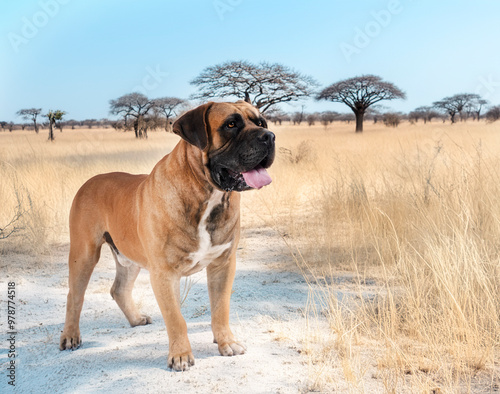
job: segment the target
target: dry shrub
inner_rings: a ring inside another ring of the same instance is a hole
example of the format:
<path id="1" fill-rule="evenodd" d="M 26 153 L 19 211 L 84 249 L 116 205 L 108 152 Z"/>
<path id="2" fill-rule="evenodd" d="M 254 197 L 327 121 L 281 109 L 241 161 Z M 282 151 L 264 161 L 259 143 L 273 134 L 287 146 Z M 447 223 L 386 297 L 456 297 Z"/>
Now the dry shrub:
<path id="1" fill-rule="evenodd" d="M 398 127 L 401 122 L 402 117 L 400 113 L 385 113 L 383 116 L 383 123 L 388 127 Z"/>
<path id="2" fill-rule="evenodd" d="M 279 153 L 281 157 L 293 164 L 301 164 L 314 162 L 317 158 L 316 153 L 311 141 L 306 140 L 299 143 L 296 148 L 292 149 L 281 147 L 279 149 Z"/>
<path id="3" fill-rule="evenodd" d="M 490 122 L 494 122 L 500 119 L 500 107 L 499 105 L 491 107 L 485 114 L 486 119 Z"/>
<path id="4" fill-rule="evenodd" d="M 0 246 L 0 253 L 5 253 L 10 252 L 36 254 L 46 252 L 48 245 L 48 218 L 46 214 L 42 203 L 34 202 L 28 189 L 20 182 L 15 173 L 7 171 L 5 166 L 0 165 L 3 172 L 3 183 L 0 192 L 0 198 L 4 203 L 5 210 L 1 220 L 2 234 Z M 9 208 L 9 202 L 13 205 Z M 8 219 L 10 214 L 11 220 Z"/>

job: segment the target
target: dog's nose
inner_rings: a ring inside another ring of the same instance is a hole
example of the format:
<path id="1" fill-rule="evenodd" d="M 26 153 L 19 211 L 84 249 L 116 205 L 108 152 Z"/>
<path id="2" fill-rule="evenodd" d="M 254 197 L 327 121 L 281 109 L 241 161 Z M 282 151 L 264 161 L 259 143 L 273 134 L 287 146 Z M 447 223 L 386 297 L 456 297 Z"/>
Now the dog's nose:
<path id="1" fill-rule="evenodd" d="M 271 146 L 273 145 L 275 141 L 275 137 L 274 133 L 270 132 L 271 131 L 266 131 L 265 133 L 258 137 L 258 140 L 266 144 L 267 145 Z"/>

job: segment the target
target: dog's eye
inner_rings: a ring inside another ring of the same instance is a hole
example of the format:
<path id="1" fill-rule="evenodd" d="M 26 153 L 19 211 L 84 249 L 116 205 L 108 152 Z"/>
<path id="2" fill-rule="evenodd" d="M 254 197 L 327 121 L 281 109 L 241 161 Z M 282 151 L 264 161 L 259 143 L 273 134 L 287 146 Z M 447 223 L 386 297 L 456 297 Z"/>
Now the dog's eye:
<path id="1" fill-rule="evenodd" d="M 228 123 L 227 126 L 228 128 L 232 128 L 236 127 L 236 123 L 233 121 L 232 121 Z"/>
<path id="2" fill-rule="evenodd" d="M 257 123 L 258 126 L 261 127 L 263 126 L 263 122 L 260 120 L 258 120 Z"/>

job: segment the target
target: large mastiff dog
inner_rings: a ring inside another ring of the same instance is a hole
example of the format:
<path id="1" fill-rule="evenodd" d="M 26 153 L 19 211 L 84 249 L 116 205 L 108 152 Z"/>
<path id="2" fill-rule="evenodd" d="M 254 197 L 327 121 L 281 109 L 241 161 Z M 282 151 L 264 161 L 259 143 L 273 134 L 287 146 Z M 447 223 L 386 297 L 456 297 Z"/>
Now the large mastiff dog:
<path id="1" fill-rule="evenodd" d="M 116 277 L 110 293 L 132 326 L 151 324 L 151 317 L 141 314 L 131 296 L 133 285 L 141 268 L 149 269 L 152 287 L 166 325 L 169 339 L 168 365 L 175 370 L 185 370 L 195 363 L 187 333 L 187 325 L 180 312 L 180 278 L 206 268 L 211 310 L 212 331 L 221 356 L 244 354 L 245 347 L 236 341 L 229 327 L 230 298 L 235 271 L 235 256 L 240 234 L 240 196 L 238 192 L 260 188 L 270 183 L 271 179 L 266 170 L 273 162 L 275 155 L 275 135 L 267 129 L 266 122 L 256 108 L 246 102 L 239 101 L 235 103 L 206 103 L 184 114 L 173 125 L 173 131 L 182 138 L 175 148 L 157 164 L 149 175 L 135 175 L 117 172 L 95 176 L 85 183 L 76 194 L 70 213 L 69 287 L 65 325 L 60 340 L 60 349 L 77 349 L 81 344 L 79 321 L 86 289 L 93 270 L 100 257 L 101 246 L 106 243 L 110 246 L 116 262 Z"/>

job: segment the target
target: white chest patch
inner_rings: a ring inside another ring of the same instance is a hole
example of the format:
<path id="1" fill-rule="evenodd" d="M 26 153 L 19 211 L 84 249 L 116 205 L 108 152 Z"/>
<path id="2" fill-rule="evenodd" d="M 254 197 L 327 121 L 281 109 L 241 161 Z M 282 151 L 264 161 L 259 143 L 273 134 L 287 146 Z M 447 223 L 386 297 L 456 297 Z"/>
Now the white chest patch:
<path id="1" fill-rule="evenodd" d="M 210 234 L 207 229 L 208 219 L 213 209 L 222 202 L 223 192 L 218 191 L 214 191 L 209 200 L 206 208 L 202 216 L 198 226 L 198 230 L 199 246 L 197 251 L 189 254 L 189 257 L 192 261 L 191 269 L 197 266 L 201 269 L 205 267 L 215 259 L 222 255 L 227 249 L 231 247 L 231 242 L 219 245 L 212 245 Z"/>

